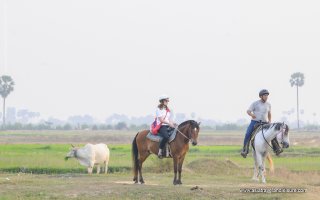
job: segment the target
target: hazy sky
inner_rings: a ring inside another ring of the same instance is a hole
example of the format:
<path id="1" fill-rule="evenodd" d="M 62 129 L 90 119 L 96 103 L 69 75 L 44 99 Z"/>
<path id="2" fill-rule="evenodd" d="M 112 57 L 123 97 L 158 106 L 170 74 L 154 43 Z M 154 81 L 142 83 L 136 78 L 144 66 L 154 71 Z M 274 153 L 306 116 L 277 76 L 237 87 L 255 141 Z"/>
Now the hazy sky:
<path id="1" fill-rule="evenodd" d="M 170 104 L 175 112 L 189 113 L 194 112 L 200 117 L 226 121 L 233 121 L 239 118 L 248 118 L 246 111 L 251 102 L 258 98 L 258 91 L 263 88 L 269 89 L 274 119 L 281 119 L 283 111 L 296 108 L 295 89 L 290 87 L 289 80 L 292 73 L 298 71 L 304 72 L 306 79 L 305 85 L 301 89 L 301 107 L 305 112 L 303 119 L 314 120 L 313 113 L 317 113 L 316 120 L 320 119 L 319 71 L 320 63 L 320 22 L 319 1 L 256 1 L 227 1 L 150 1 L 60 0 L 51 1 L 45 0 L 6 0 L 6 30 L 4 23 L 4 0 L 1 1 L 0 51 L 0 74 L 10 74 L 16 82 L 15 90 L 8 98 L 7 105 L 39 112 L 44 117 L 52 116 L 62 118 L 77 114 L 90 114 L 101 120 L 114 112 L 131 116 L 140 116 L 154 113 L 158 100 L 158 96 L 165 93 L 171 96 Z M 4 54 L 7 55 L 7 63 L 4 67 Z M 6 38 L 7 50 L 5 54 L 4 38 Z"/>

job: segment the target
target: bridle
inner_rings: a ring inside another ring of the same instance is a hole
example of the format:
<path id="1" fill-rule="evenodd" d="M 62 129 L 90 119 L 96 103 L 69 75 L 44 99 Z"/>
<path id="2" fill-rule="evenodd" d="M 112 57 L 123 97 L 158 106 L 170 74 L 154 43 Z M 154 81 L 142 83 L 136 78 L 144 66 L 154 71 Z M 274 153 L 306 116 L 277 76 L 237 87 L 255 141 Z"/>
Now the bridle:
<path id="1" fill-rule="evenodd" d="M 284 136 L 284 135 L 287 131 L 287 125 L 284 129 L 284 131 L 282 128 L 281 135 L 281 144 L 283 144 Z M 285 124 L 281 125 L 284 126 L 284 125 Z"/>
<path id="2" fill-rule="evenodd" d="M 264 135 L 263 128 L 263 124 L 262 126 L 262 130 L 261 128 L 262 132 L 262 135 L 265 141 L 272 150 L 273 148 L 270 144 L 266 139 Z M 286 132 L 286 127 L 284 132 L 282 126 L 281 129 L 282 127 L 281 134 L 281 144 L 283 144 L 284 134 L 285 130 Z M 281 125 L 284 126 L 284 123 Z"/>
<path id="3" fill-rule="evenodd" d="M 179 126 L 177 126 L 176 130 L 185 138 L 189 141 L 188 142 L 192 139 L 190 135 L 191 130 L 190 133 L 189 131 L 188 137 L 179 130 Z"/>

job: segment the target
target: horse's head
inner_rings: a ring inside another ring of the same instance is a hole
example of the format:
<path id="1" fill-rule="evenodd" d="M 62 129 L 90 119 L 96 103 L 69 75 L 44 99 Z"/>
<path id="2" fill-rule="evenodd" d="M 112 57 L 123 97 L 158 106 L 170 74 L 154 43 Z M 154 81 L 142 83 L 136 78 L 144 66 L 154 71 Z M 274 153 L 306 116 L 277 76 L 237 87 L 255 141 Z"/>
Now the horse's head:
<path id="1" fill-rule="evenodd" d="M 281 143 L 283 148 L 289 148 L 290 144 L 289 135 L 289 128 L 287 124 L 283 123 L 277 123 L 276 127 L 275 125 L 275 130 L 278 131 L 279 131 L 277 135 L 277 140 Z"/>
<path id="2" fill-rule="evenodd" d="M 197 122 L 192 120 L 191 122 L 190 120 L 189 136 L 190 139 L 193 146 L 197 145 L 198 136 L 200 129 L 200 122 Z"/>

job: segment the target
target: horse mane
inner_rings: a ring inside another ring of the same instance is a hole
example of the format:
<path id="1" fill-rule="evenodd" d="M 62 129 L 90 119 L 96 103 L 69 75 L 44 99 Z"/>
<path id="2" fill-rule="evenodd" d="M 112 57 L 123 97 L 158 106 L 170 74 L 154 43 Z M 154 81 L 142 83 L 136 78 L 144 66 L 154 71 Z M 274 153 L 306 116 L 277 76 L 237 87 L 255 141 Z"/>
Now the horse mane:
<path id="1" fill-rule="evenodd" d="M 193 127 L 191 128 L 195 128 L 199 129 L 200 128 L 198 123 L 194 120 L 188 120 L 186 121 L 185 121 L 180 124 L 179 124 L 178 128 L 180 128 L 188 124 L 189 124 Z"/>
<path id="2" fill-rule="evenodd" d="M 265 129 L 270 129 L 273 125 L 274 124 L 263 124 L 262 127 L 265 131 Z"/>
<path id="3" fill-rule="evenodd" d="M 275 130 L 280 130 L 281 126 L 282 128 L 283 123 L 275 123 Z"/>
<path id="4" fill-rule="evenodd" d="M 288 134 L 289 130 L 289 126 L 286 124 L 278 122 L 273 124 L 275 126 L 275 130 L 280 130 L 283 125 L 284 124 L 285 125 L 285 129 L 286 129 L 284 133 L 286 136 Z"/>

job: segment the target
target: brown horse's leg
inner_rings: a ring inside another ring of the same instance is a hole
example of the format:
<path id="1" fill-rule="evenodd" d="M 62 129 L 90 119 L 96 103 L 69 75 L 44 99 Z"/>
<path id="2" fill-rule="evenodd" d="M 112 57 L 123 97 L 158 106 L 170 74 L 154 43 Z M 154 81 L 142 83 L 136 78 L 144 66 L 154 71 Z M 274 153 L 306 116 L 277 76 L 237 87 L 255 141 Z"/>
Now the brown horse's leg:
<path id="1" fill-rule="evenodd" d="M 184 161 L 185 155 L 184 153 L 184 155 L 180 157 L 178 165 L 178 178 L 177 182 L 178 184 L 182 184 L 181 179 L 182 166 Z"/>
<path id="2" fill-rule="evenodd" d="M 150 154 L 148 153 L 150 152 L 144 152 L 145 154 L 143 155 L 139 154 L 141 155 L 139 159 L 139 164 L 138 168 L 139 174 L 139 180 L 141 184 L 144 184 L 145 183 L 142 176 L 142 165 L 143 163 Z"/>
<path id="3" fill-rule="evenodd" d="M 177 176 L 178 164 L 178 157 L 174 156 L 173 158 L 174 170 L 174 177 L 173 184 L 176 185 L 178 184 L 177 180 Z"/>
<path id="4" fill-rule="evenodd" d="M 134 170 L 134 178 L 133 179 L 134 183 L 138 183 L 138 170 Z"/>

